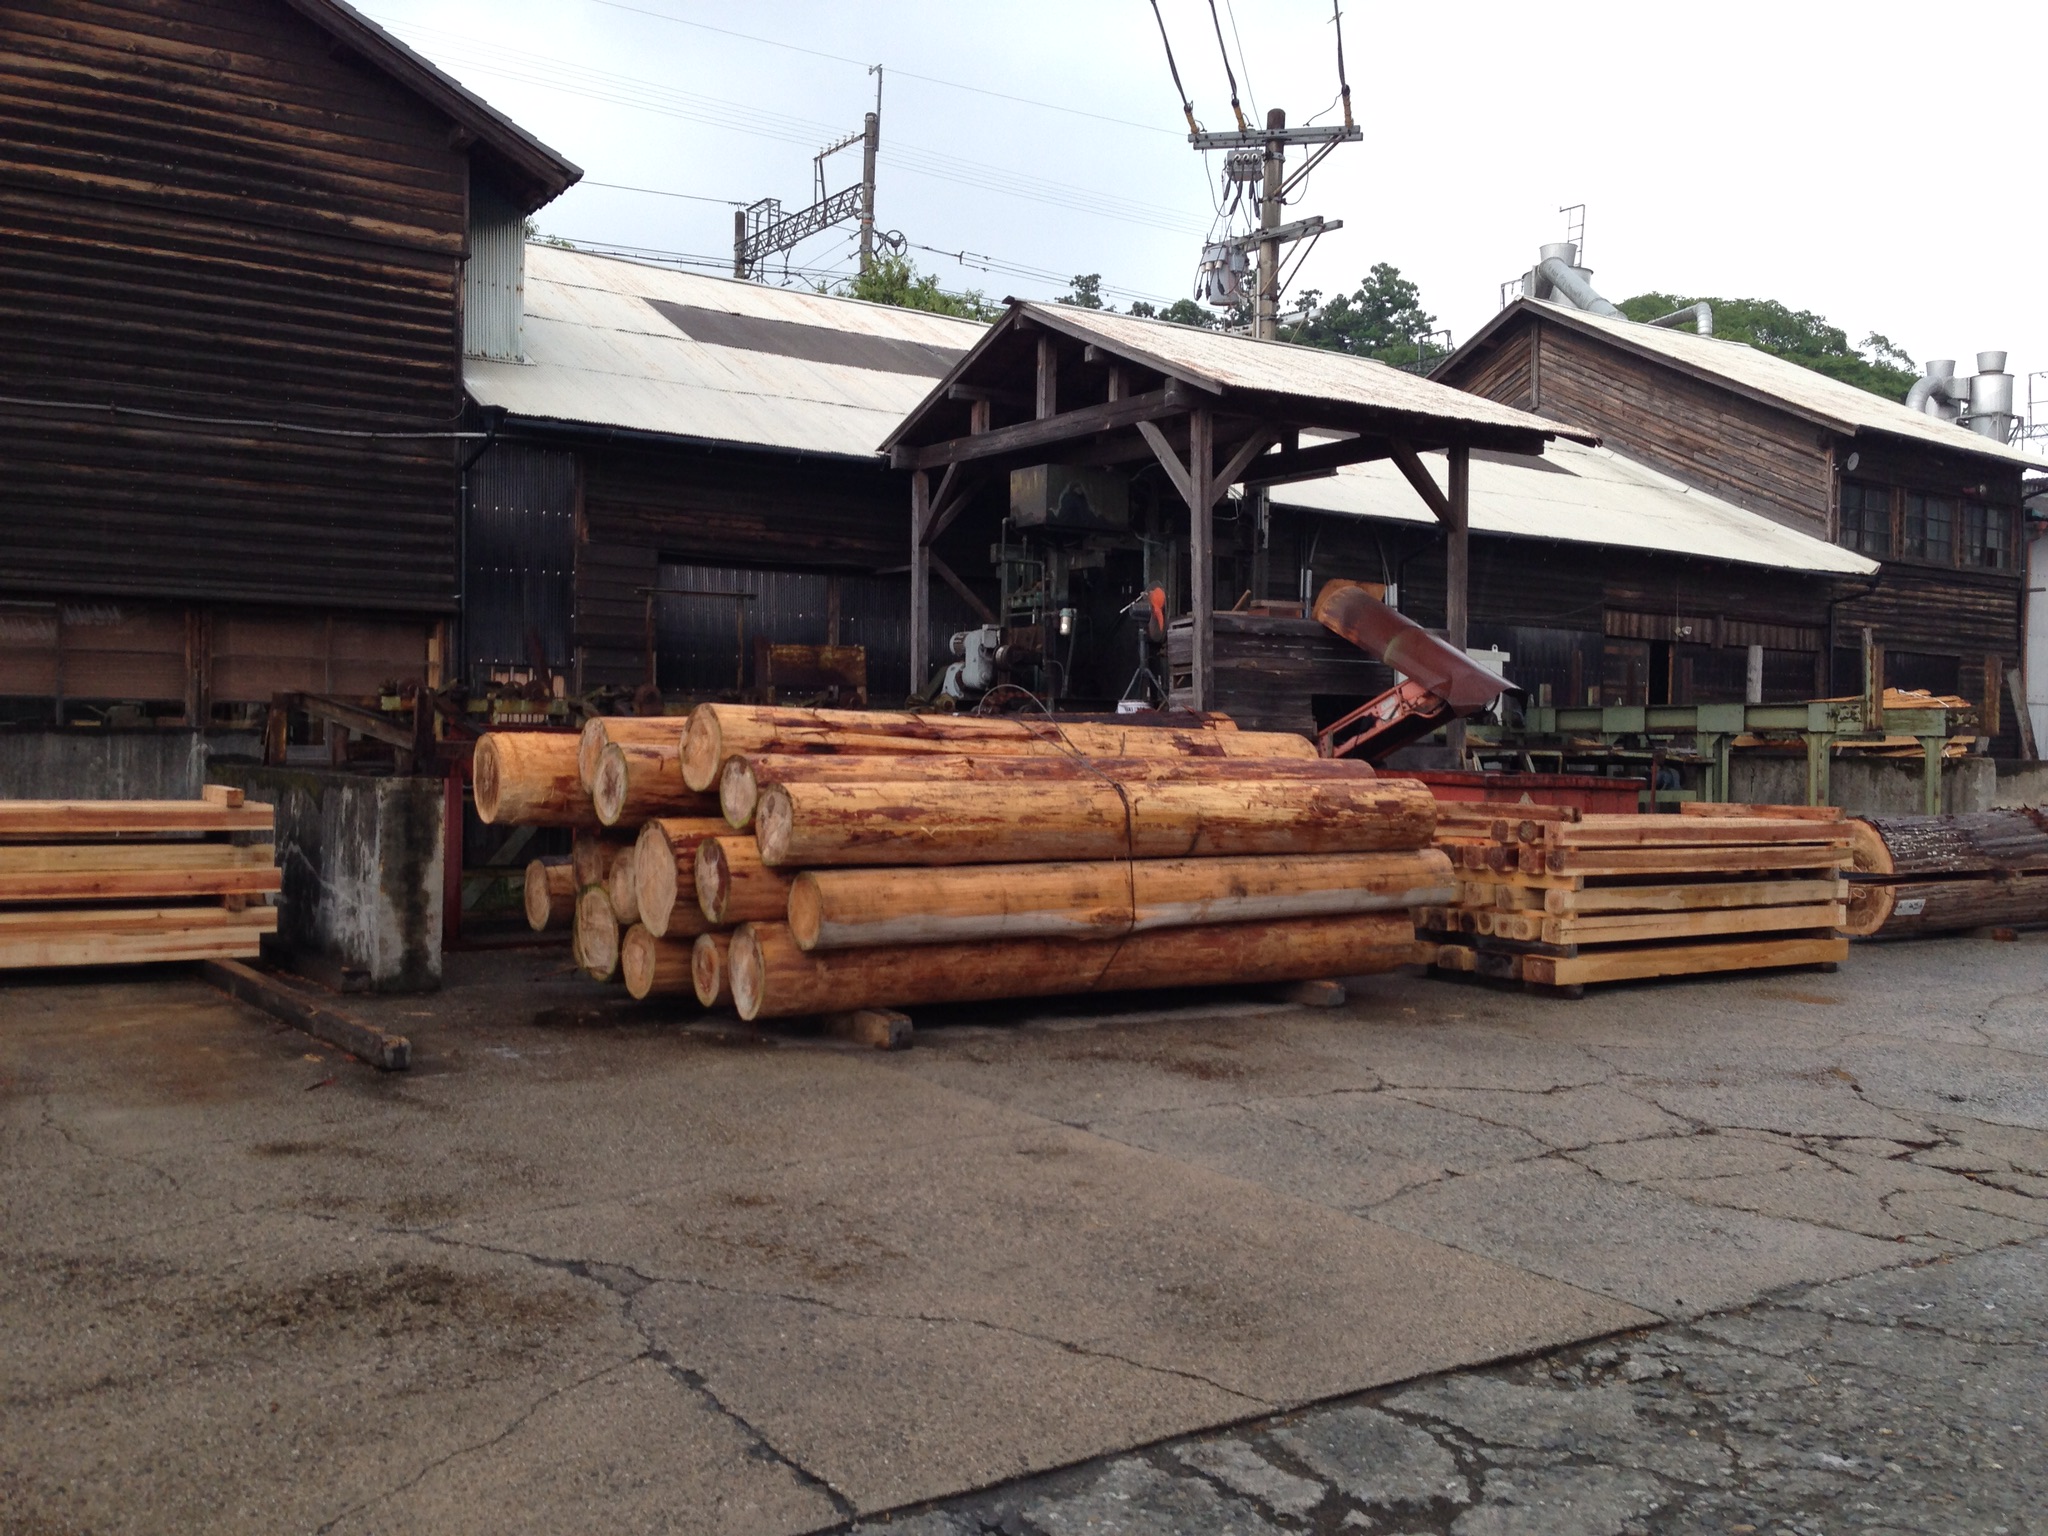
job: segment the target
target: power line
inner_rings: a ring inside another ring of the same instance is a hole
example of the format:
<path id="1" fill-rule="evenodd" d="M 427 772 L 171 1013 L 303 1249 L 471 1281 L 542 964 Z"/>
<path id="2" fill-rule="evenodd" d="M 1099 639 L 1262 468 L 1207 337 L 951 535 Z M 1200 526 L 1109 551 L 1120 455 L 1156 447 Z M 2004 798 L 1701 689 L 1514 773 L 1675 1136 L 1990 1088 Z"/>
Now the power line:
<path id="1" fill-rule="evenodd" d="M 1144 131 L 1172 135 L 1173 131 L 1156 125 L 1134 121 L 901 69 L 891 65 L 891 75 L 1002 100 Z M 616 0 L 590 0 L 591 3 L 680 25 L 828 60 L 867 68 L 871 62 L 687 19 Z"/>
<path id="2" fill-rule="evenodd" d="M 717 204 L 724 206 L 741 207 L 747 206 L 740 201 L 679 192 L 598 181 L 585 178 L 577 185 Z"/>
<path id="3" fill-rule="evenodd" d="M 1033 267 L 963 250 L 949 251 L 912 241 L 905 241 L 909 247 L 953 260 L 962 265 L 981 270 L 1031 278 L 1041 281 L 1067 283 L 1072 281 L 1072 276 L 1047 269 Z M 1172 303 L 1159 295 L 1106 282 L 1101 285 L 1101 291 L 1119 296 L 1161 303 Z"/>
<path id="4" fill-rule="evenodd" d="M 759 110 L 742 104 L 606 71 L 595 70 L 409 23 L 393 22 L 394 30 L 450 39 L 436 48 L 437 55 L 484 73 L 549 90 L 782 141 L 809 144 L 838 132 L 836 125 Z M 1205 227 L 1177 209 L 1077 187 L 898 142 L 891 149 L 891 162 L 898 170 L 1170 232 L 1192 232 Z"/>

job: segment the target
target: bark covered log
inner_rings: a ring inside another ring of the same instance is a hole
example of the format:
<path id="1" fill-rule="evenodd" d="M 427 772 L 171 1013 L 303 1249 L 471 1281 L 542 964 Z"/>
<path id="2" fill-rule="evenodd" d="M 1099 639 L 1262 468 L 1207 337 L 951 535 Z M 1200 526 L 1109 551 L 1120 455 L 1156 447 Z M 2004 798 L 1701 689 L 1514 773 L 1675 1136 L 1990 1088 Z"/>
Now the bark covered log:
<path id="1" fill-rule="evenodd" d="M 749 923 L 735 932 L 728 959 L 735 1005 L 743 1019 L 803 1016 L 865 1008 L 1187 986 L 1206 987 L 1340 977 L 1390 970 L 1413 961 L 1418 952 L 1409 915 L 1388 913 L 1158 930 L 1112 941 L 1020 939 L 968 944 L 803 952 L 784 923 Z"/>
<path id="2" fill-rule="evenodd" d="M 627 991 L 633 998 L 642 1000 L 658 996 L 695 995 L 692 965 L 693 941 L 666 939 L 654 935 L 643 925 L 636 924 L 627 931 L 621 944 L 620 968 Z"/>
<path id="3" fill-rule="evenodd" d="M 1952 880 L 1910 881 L 1867 888 L 1880 893 L 1865 913 L 1859 915 L 1852 895 L 1850 923 L 1843 929 L 1852 935 L 1891 939 L 1993 926 L 2036 926 L 2048 924 L 2048 873 L 2012 876 L 1964 877 Z"/>
<path id="4" fill-rule="evenodd" d="M 788 901 L 788 922 L 799 946 L 807 951 L 1037 937 L 1102 938 L 1151 929 L 1407 909 L 1455 901 L 1456 881 L 1448 857 L 1436 848 L 1404 852 L 964 866 L 908 869 L 808 870 L 796 876 Z"/>
<path id="5" fill-rule="evenodd" d="M 1936 879 L 1960 875 L 2027 872 L 2048 873 L 2048 813 L 2035 809 L 2010 809 L 1942 816 L 1865 817 L 1857 823 L 1874 833 L 1879 846 L 1865 853 L 1868 843 L 1860 845 L 1855 871 L 1860 874 Z"/>
<path id="6" fill-rule="evenodd" d="M 705 703 L 692 712 L 682 757 L 685 783 L 694 790 L 713 790 L 726 758 L 736 754 L 816 752 L 821 753 L 1080 753 L 1092 756 L 1194 756 L 1315 757 L 1315 747 L 1304 738 L 1284 733 L 1244 733 L 1219 716 L 1202 729 L 1037 720 L 1026 717 L 990 717 L 796 709 Z"/>
<path id="7" fill-rule="evenodd" d="M 592 828 L 600 825 L 588 794 L 583 788 L 577 770 L 578 737 L 561 731 L 488 732 L 478 740 L 473 756 L 472 777 L 475 802 L 480 820 L 491 825 L 523 825 Z"/>
<path id="8" fill-rule="evenodd" d="M 640 919 L 656 937 L 688 938 L 703 932 L 707 926 L 696 901 L 695 877 L 697 850 L 705 838 L 728 833 L 725 823 L 712 817 L 655 819 L 646 823 L 635 846 L 635 868 Z"/>
<path id="9" fill-rule="evenodd" d="M 566 925 L 573 913 L 576 891 L 575 873 L 567 856 L 532 859 L 526 867 L 523 892 L 525 915 L 531 929 L 536 932 Z"/>
<path id="10" fill-rule="evenodd" d="M 1354 760 L 1309 758 L 1127 757 L 1077 759 L 1066 754 L 1029 755 L 897 754 L 736 755 L 725 762 L 719 781 L 720 811 L 731 826 L 742 831 L 752 825 L 760 792 L 769 785 L 787 783 L 877 783 L 906 781 L 985 782 L 1092 780 L 1162 782 L 1204 782 L 1229 779 L 1314 779 L 1370 780 L 1376 776 L 1371 766 Z"/>
<path id="11" fill-rule="evenodd" d="M 751 921 L 779 921 L 785 916 L 792 877 L 789 872 L 771 869 L 763 861 L 756 840 L 741 833 L 706 838 L 698 845 L 694 875 L 695 887 L 702 916 L 713 925 L 727 925 Z"/>
<path id="12" fill-rule="evenodd" d="M 1435 799 L 1414 780 L 1382 779 L 1366 781 L 1235 781 L 1204 783 L 1021 782 L 1006 784 L 783 784 L 764 791 L 756 817 L 756 835 L 764 862 L 778 868 L 847 865 L 925 865 L 1281 854 L 1394 851 L 1428 846 L 1435 824 Z"/>

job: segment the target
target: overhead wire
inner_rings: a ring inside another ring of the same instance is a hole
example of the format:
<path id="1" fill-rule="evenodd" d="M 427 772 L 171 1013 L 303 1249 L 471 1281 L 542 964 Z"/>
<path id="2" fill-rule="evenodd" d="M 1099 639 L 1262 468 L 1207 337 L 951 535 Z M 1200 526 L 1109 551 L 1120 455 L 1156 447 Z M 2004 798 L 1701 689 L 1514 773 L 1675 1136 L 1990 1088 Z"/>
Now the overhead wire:
<path id="1" fill-rule="evenodd" d="M 902 69 L 893 65 L 888 69 L 892 78 L 914 79 L 920 82 L 1153 133 L 1171 133 L 1155 124 L 1137 122 L 1066 105 L 1022 96 Z M 592 4 L 815 57 L 868 68 L 872 62 L 688 19 L 619 0 L 588 0 Z"/>
<path id="2" fill-rule="evenodd" d="M 1231 66 L 1228 51 L 1224 44 L 1215 0 L 1208 0 L 1211 12 L 1220 54 L 1230 88 L 1230 102 L 1239 131 L 1249 131 L 1249 125 L 1241 106 L 1236 79 Z"/>
<path id="3" fill-rule="evenodd" d="M 1192 110 L 1192 104 L 1181 81 L 1161 12 L 1157 0 L 1152 0 L 1152 6 L 1165 50 L 1170 73 L 1186 119 L 1191 136 L 1201 131 Z"/>
<path id="4" fill-rule="evenodd" d="M 1239 67 L 1244 74 L 1246 95 L 1250 100 L 1254 116 L 1259 116 L 1254 84 L 1250 75 L 1248 59 L 1243 48 L 1234 12 L 1234 0 L 1225 0 L 1225 9 L 1232 17 L 1232 39 L 1237 49 Z"/>

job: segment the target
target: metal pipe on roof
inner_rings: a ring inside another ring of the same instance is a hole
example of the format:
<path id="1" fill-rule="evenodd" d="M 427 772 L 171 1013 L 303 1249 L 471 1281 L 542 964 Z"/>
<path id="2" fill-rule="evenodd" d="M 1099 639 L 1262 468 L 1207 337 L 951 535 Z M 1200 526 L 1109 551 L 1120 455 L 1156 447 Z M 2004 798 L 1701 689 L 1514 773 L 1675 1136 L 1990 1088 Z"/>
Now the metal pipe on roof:
<path id="1" fill-rule="evenodd" d="M 1714 335 L 1713 311 L 1710 304 L 1705 301 L 1698 301 L 1648 321 L 1650 325 L 1668 328 L 1677 328 L 1690 320 L 1694 322 L 1697 334 L 1708 336 Z"/>
<path id="2" fill-rule="evenodd" d="M 1913 384 L 1904 402 L 1908 409 L 1917 410 L 1939 419 L 1954 421 L 1959 414 L 1958 406 L 1969 399 L 1969 387 L 1967 381 L 1955 379 L 1955 363 L 1954 359 L 1936 359 L 1925 362 L 1923 376 Z"/>
<path id="3" fill-rule="evenodd" d="M 1605 316 L 1622 318 L 1619 309 L 1595 291 L 1578 270 L 1557 256 L 1546 256 L 1539 264 L 1538 271 L 1554 289 L 1577 309 Z"/>
<path id="4" fill-rule="evenodd" d="M 2004 351 L 1987 351 L 1976 354 L 1977 373 L 1968 380 L 1969 430 L 2002 443 L 2008 439 L 2014 416 L 2014 378 L 2005 371 L 2007 355 Z"/>

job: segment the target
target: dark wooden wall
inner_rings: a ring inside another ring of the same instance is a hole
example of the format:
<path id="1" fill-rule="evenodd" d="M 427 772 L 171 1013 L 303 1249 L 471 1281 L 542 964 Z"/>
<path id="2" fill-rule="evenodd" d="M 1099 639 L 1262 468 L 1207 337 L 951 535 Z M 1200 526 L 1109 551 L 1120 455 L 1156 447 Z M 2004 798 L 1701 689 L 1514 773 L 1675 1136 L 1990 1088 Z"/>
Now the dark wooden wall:
<path id="1" fill-rule="evenodd" d="M 455 603 L 455 443 L 330 437 L 104 414 L 109 402 L 142 411 L 288 422 L 353 431 L 450 431 L 459 406 L 458 276 L 466 240 L 468 165 L 446 119 L 274 0 L 18 0 L 0 17 L 0 394 L 97 412 L 0 404 L 9 522 L 0 590 L 298 601 L 342 608 L 445 612 Z"/>

